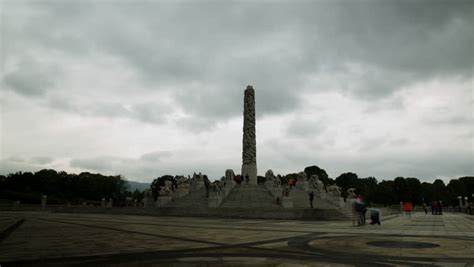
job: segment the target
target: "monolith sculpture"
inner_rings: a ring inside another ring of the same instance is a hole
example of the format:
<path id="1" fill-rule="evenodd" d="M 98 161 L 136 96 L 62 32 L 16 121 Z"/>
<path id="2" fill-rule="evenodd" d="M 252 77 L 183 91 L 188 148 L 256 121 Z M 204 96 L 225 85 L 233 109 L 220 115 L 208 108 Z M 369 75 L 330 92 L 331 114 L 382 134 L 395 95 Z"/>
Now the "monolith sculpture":
<path id="1" fill-rule="evenodd" d="M 250 184 L 257 185 L 257 175 L 256 152 L 256 129 L 255 106 L 255 92 L 252 86 L 248 85 L 244 93 L 244 99 L 243 122 L 243 139 L 242 162 L 242 172 L 241 172 L 243 184 Z"/>

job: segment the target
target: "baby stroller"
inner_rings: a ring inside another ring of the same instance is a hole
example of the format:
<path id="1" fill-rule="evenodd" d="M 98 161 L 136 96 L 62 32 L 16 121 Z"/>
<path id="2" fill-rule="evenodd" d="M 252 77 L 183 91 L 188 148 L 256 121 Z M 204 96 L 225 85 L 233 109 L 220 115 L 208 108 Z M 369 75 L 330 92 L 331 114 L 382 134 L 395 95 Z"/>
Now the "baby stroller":
<path id="1" fill-rule="evenodd" d="M 380 225 L 381 224 L 380 221 L 380 211 L 377 209 L 371 209 L 371 211 L 370 216 L 371 220 L 370 224 L 372 225 L 376 224 Z"/>

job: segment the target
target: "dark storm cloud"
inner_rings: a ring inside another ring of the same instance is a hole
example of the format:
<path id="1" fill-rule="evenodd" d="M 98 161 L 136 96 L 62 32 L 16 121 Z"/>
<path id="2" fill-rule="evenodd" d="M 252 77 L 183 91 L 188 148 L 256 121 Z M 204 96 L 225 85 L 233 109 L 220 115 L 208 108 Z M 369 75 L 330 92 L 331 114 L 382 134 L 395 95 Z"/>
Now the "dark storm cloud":
<path id="1" fill-rule="evenodd" d="M 240 114 L 242 93 L 247 84 L 253 84 L 257 90 L 258 116 L 289 111 L 301 104 L 299 96 L 307 77 L 321 75 L 328 71 L 336 74 L 341 89 L 363 98 L 376 99 L 385 97 L 401 86 L 420 80 L 446 75 L 472 75 L 472 57 L 465 56 L 473 53 L 473 26 L 472 1 L 393 1 L 389 2 L 371 1 L 327 1 L 291 3 L 209 3 L 121 2 L 112 4 L 107 2 L 78 1 L 74 2 L 52 2 L 35 6 L 38 11 L 28 18 L 32 21 L 14 35 L 20 40 L 80 55 L 86 51 L 100 51 L 123 59 L 136 70 L 149 90 L 172 90 L 178 105 L 194 118 L 201 116 L 212 117 L 210 123 Z M 33 75 L 13 74 L 7 75 L 7 82 L 25 94 L 38 94 L 52 86 Z M 139 119 L 156 122 L 156 116 L 144 110 Z M 326 90 L 325 85 L 316 83 L 311 90 Z"/>
<path id="2" fill-rule="evenodd" d="M 240 125 L 232 125 L 242 113 L 243 90 L 250 83 L 256 90 L 256 112 L 259 120 L 292 116 L 296 119 L 277 125 L 267 125 L 268 129 L 281 128 L 284 136 L 297 144 L 280 141 L 261 143 L 272 161 L 268 163 L 294 170 L 326 158 L 316 153 L 329 153 L 350 134 L 362 136 L 348 145 L 356 150 L 360 159 L 334 157 L 328 164 L 331 169 L 365 167 L 377 174 L 384 171 L 368 165 L 367 157 L 377 146 L 386 147 L 388 155 L 394 146 L 419 146 L 410 135 L 423 135 L 429 129 L 443 130 L 447 127 L 455 127 L 462 140 L 455 149 L 472 144 L 472 118 L 467 115 L 465 103 L 448 103 L 452 108 L 448 110 L 431 109 L 432 99 L 425 101 L 426 109 L 412 109 L 418 119 L 414 125 L 404 125 L 407 136 L 386 137 L 377 122 L 389 121 L 407 108 L 406 88 L 422 87 L 435 79 L 445 91 L 453 89 L 448 81 L 456 78 L 455 84 L 473 80 L 473 1 L 351 1 L 223 2 L 105 1 L 6 1 L 3 5 L 2 43 L 4 66 L 3 85 L 11 94 L 0 100 L 9 104 L 10 124 L 18 123 L 18 129 L 12 128 L 10 137 L 25 132 L 16 116 L 25 116 L 14 102 L 20 100 L 24 104 L 49 106 L 50 110 L 36 108 L 47 122 L 61 111 L 67 122 L 70 114 L 81 118 L 72 121 L 93 133 L 97 130 L 96 117 L 107 120 L 133 121 L 132 127 L 145 123 L 162 140 L 185 138 L 197 143 L 208 138 L 207 134 L 216 134 L 216 127 L 228 123 L 240 132 Z M 166 170 L 179 169 L 163 159 L 170 155 L 154 152 L 130 159 L 124 151 L 123 157 L 104 157 L 92 154 L 87 158 L 80 158 L 83 154 L 71 155 L 70 167 L 113 172 L 128 165 L 135 165 L 128 171 L 143 177 L 158 170 L 155 163 L 160 161 Z M 443 166 L 452 173 L 466 171 L 469 155 L 462 154 L 461 159 L 447 160 Z M 225 169 L 231 160 L 218 157 L 196 162 L 189 169 L 201 166 L 212 169 L 211 160 Z M 32 135 L 66 134 L 61 125 L 54 125 L 55 129 L 31 129 Z M 393 160 L 384 165 L 381 158 L 372 159 L 374 166 L 405 168 L 407 161 L 397 162 L 395 154 Z M 329 105 L 307 97 L 329 92 L 343 96 L 331 100 Z M 437 164 L 436 160 L 430 159 L 416 167 L 417 159 L 412 159 L 414 165 L 410 171 L 427 174 L 430 164 Z M 130 140 L 130 123 L 124 126 L 122 142 L 139 145 Z M 363 132 L 350 122 L 364 123 L 373 135 L 362 138 Z M 26 157 L 23 162 L 8 160 L 9 166 L 38 165 Z M 181 127 L 183 136 L 164 136 L 163 128 L 177 134 L 176 127 Z M 229 140 L 216 140 L 206 146 L 221 146 Z M 456 94 L 463 96 L 472 89 L 472 83 L 461 91 Z M 441 168 L 429 169 L 429 175 L 444 172 Z M 259 134 L 263 140 L 280 132 Z M 313 150 L 303 154 L 294 147 L 309 148 Z M 111 149 L 103 154 L 115 156 L 119 149 Z M 189 161 L 193 152 L 182 156 L 182 161 Z M 424 99 L 430 92 L 414 96 Z M 350 107 L 340 102 L 349 98 Z M 337 117 L 337 110 L 343 110 L 343 116 Z M 364 114 L 357 113 L 360 106 Z M 371 121 L 379 115 L 382 119 Z"/>

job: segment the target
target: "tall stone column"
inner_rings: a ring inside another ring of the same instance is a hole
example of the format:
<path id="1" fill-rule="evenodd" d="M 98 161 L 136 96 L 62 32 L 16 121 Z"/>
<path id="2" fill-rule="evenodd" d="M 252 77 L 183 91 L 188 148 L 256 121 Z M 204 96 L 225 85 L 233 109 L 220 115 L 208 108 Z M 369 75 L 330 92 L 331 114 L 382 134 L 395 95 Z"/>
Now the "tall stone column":
<path id="1" fill-rule="evenodd" d="M 253 87 L 249 85 L 246 89 L 244 93 L 244 108 L 243 115 L 244 119 L 243 124 L 243 139 L 242 162 L 242 183 L 246 184 L 248 176 L 249 184 L 257 185 L 257 175 L 256 152 L 256 129 L 255 106 L 255 93 Z"/>

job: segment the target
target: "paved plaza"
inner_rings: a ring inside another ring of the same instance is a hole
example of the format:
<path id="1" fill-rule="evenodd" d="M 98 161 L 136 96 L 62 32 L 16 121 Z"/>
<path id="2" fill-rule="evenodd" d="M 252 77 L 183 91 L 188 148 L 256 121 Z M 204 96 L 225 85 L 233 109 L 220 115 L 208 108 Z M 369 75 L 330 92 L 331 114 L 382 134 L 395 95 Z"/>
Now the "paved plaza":
<path id="1" fill-rule="evenodd" d="M 165 266 L 319 266 L 323 265 L 332 266 L 359 265 L 376 266 L 411 265 L 474 266 L 474 218 L 459 214 L 447 214 L 440 216 L 418 213 L 409 218 L 400 215 L 389 217 L 380 225 L 352 226 L 349 221 L 336 222 L 208 218 L 131 216 L 127 215 L 79 214 L 28 212 L 1 212 L 0 217 L 0 266 L 30 265 L 53 266 L 75 265 L 140 266 L 144 265 Z"/>

